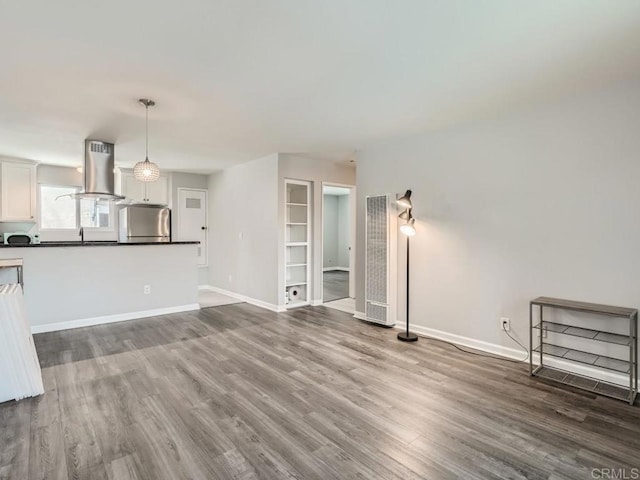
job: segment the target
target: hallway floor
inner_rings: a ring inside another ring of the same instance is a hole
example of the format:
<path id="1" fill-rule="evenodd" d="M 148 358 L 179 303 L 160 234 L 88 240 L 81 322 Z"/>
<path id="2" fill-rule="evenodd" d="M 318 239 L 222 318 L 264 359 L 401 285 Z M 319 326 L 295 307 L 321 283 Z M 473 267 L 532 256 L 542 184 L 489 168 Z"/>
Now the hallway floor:
<path id="1" fill-rule="evenodd" d="M 327 271 L 323 272 L 323 300 L 325 303 L 344 298 L 349 297 L 349 272 L 336 270 L 332 271 Z"/>

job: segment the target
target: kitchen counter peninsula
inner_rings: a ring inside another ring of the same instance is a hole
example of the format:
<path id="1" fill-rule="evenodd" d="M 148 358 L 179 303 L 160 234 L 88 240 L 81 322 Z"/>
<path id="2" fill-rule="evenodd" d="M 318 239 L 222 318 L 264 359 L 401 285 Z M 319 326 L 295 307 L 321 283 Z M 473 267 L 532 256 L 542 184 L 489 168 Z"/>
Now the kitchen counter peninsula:
<path id="1" fill-rule="evenodd" d="M 74 328 L 198 309 L 198 257 L 199 242 L 127 243 L 87 241 L 77 242 L 55 242 L 24 246 L 4 245 L 0 248 L 0 259 L 23 259 L 23 264 L 25 304 L 30 325 L 34 333 Z M 16 283 L 16 273 L 5 268 L 0 273 L 0 283 Z"/>
<path id="2" fill-rule="evenodd" d="M 126 243 L 122 243 L 114 241 L 53 241 L 49 242 L 42 242 L 38 244 L 0 244 L 0 248 L 32 248 L 55 247 L 93 247 L 97 246 L 101 247 L 124 246 L 143 246 L 176 245 L 197 245 L 201 242 L 195 241 L 182 241 L 160 242 L 148 242 Z"/>

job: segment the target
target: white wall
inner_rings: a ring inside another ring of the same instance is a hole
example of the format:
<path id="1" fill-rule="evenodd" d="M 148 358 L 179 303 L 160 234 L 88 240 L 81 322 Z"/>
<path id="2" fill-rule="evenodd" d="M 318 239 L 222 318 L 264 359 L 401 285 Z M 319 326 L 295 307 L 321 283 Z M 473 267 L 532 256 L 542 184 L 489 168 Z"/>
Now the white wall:
<path id="1" fill-rule="evenodd" d="M 518 349 L 499 329 L 499 317 L 510 316 L 515 335 L 524 343 L 528 338 L 528 300 L 541 295 L 633 307 L 640 307 L 638 279 L 640 268 L 640 134 L 640 83 L 633 83 L 575 97 L 500 119 L 410 137 L 362 149 L 358 156 L 358 200 L 357 311 L 364 310 L 364 198 L 368 195 L 412 189 L 417 235 L 412 239 L 411 278 L 411 311 L 413 324 Z M 401 267 L 398 272 L 401 289 L 405 272 Z"/>
<path id="2" fill-rule="evenodd" d="M 197 286 L 196 245 L 158 245 L 146 246 L 136 246 L 13 247 L 0 248 L 0 258 L 24 258 L 24 288 L 27 311 L 31 325 L 39 331 L 48 330 L 52 324 L 116 315 L 187 306 L 197 306 Z M 15 283 L 15 269 L 0 271 L 0 283 Z M 151 294 L 145 295 L 143 291 L 144 285 L 151 285 Z"/>
<path id="3" fill-rule="evenodd" d="M 312 268 L 312 284 L 311 301 L 320 302 L 322 298 L 322 267 L 322 251 L 321 247 L 322 237 L 322 199 L 323 195 L 322 182 L 349 185 L 355 185 L 355 168 L 325 160 L 298 156 L 293 154 L 279 154 L 278 173 L 278 206 L 277 210 L 278 216 L 278 285 L 284 285 L 284 187 L 285 179 L 293 179 L 311 181 L 312 199 L 311 211 L 312 219 L 311 234 L 313 242 L 312 251 L 312 263 L 319 268 Z M 278 294 L 279 305 L 285 305 L 284 290 Z"/>
<path id="4" fill-rule="evenodd" d="M 278 304 L 278 237 L 280 229 L 278 221 L 278 154 L 266 157 L 226 169 L 210 176 L 208 185 L 209 191 L 209 283 L 213 286 L 274 305 Z"/>
<path id="5" fill-rule="evenodd" d="M 326 268 L 336 267 L 349 269 L 349 245 L 350 223 L 349 225 L 350 214 L 349 195 L 337 195 L 323 194 L 323 267 Z"/>
<path id="6" fill-rule="evenodd" d="M 328 195 L 324 194 L 323 199 L 323 268 L 339 267 L 339 259 L 338 254 L 339 250 L 338 245 L 339 221 L 338 210 L 338 203 L 339 197 L 335 195 Z"/>
<path id="7" fill-rule="evenodd" d="M 337 242 L 338 264 L 339 267 L 349 269 L 349 251 L 351 222 L 350 221 L 350 195 L 342 195 L 337 197 L 338 199 L 337 205 L 338 215 L 338 235 Z"/>

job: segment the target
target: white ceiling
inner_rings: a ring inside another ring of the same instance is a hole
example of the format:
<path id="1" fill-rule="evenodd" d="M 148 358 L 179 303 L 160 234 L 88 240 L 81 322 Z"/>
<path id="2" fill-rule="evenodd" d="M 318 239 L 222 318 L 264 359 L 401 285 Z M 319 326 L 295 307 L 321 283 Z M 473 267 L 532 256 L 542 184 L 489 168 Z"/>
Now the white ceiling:
<path id="1" fill-rule="evenodd" d="M 50 163 L 80 165 L 84 137 L 116 142 L 117 163 L 129 166 L 144 157 L 144 108 L 136 103 L 143 95 L 158 101 L 150 116 L 150 157 L 163 168 L 206 172 L 275 152 L 334 152 L 343 157 L 370 142 L 472 120 L 582 89 L 595 88 L 614 81 L 638 77 L 640 70 L 640 0 L 399 0 L 185 0 L 181 1 L 115 0 L 104 2 L 61 0 L 19 1 L 0 0 L 0 155 L 24 157 Z"/>

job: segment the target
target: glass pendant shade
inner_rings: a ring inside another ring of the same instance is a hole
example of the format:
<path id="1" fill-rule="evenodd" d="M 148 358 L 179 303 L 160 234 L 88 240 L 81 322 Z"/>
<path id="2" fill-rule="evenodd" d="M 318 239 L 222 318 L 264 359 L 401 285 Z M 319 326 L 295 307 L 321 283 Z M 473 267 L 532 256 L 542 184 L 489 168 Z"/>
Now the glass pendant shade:
<path id="1" fill-rule="evenodd" d="M 148 111 L 149 107 L 155 106 L 155 101 L 142 98 L 144 99 L 139 99 L 139 103 L 145 106 L 145 151 L 146 153 L 145 160 L 140 162 L 136 163 L 133 170 L 135 179 L 144 182 L 154 182 L 159 179 L 160 171 L 158 166 L 154 163 L 149 161 L 148 154 L 148 144 L 149 140 L 148 123 Z"/>
<path id="2" fill-rule="evenodd" d="M 158 166 L 147 158 L 145 161 L 139 162 L 134 166 L 134 176 L 138 181 L 147 182 L 153 182 L 158 180 L 159 178 L 160 171 Z"/>

